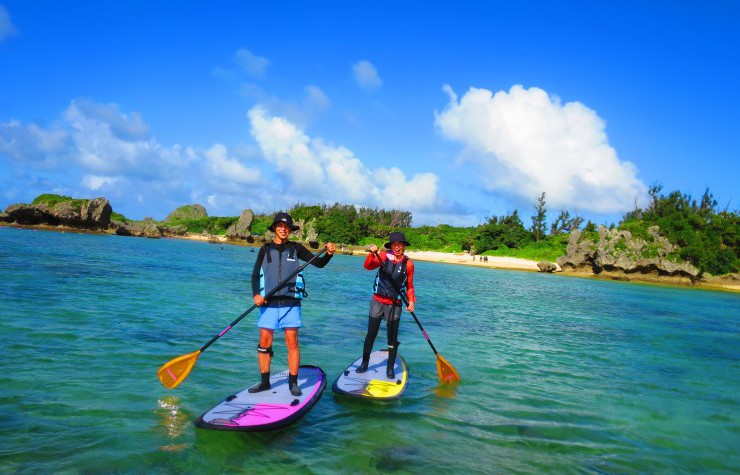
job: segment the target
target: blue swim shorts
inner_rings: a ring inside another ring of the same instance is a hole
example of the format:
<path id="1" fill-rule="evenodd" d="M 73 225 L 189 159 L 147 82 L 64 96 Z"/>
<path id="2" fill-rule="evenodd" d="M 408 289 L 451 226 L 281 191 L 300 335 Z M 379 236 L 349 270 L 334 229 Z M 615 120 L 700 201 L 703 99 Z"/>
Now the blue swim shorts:
<path id="1" fill-rule="evenodd" d="M 262 328 L 273 329 L 271 330 L 290 328 L 298 328 L 302 327 L 301 314 L 301 307 L 299 306 L 274 307 L 264 306 L 259 308 L 259 312 L 258 327 Z"/>

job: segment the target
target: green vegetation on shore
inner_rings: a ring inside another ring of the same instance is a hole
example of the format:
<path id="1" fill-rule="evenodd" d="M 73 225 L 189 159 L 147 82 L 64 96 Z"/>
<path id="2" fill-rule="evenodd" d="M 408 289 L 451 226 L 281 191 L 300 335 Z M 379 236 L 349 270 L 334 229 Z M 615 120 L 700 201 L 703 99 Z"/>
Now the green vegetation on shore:
<path id="1" fill-rule="evenodd" d="M 657 185 L 649 189 L 651 202 L 646 210 L 638 209 L 625 215 L 619 227 L 628 230 L 637 236 L 649 239 L 648 227 L 657 225 L 662 235 L 679 248 L 676 254 L 677 259 L 688 261 L 702 271 L 715 275 L 737 272 L 740 268 L 740 219 L 737 213 L 718 209 L 718 204 L 707 188 L 699 203 L 689 195 L 674 191 L 665 196 L 661 194 L 662 187 Z"/>
<path id="2" fill-rule="evenodd" d="M 517 210 L 508 215 L 488 217 L 483 224 L 472 227 L 456 227 L 445 225 L 412 227 L 412 214 L 407 211 L 374 209 L 336 203 L 332 205 L 308 205 L 300 202 L 288 210 L 296 222 L 304 222 L 304 232 L 312 229 L 320 242 L 332 242 L 352 246 L 362 246 L 372 243 L 382 247 L 391 231 L 403 231 L 414 249 L 457 253 L 466 251 L 480 255 L 520 257 L 525 259 L 554 261 L 565 253 L 571 232 L 576 229 L 596 243 L 599 239 L 597 226 L 590 221 L 583 225 L 583 219 L 563 210 L 547 229 L 546 193 L 542 193 L 535 205 L 530 226 L 525 226 Z M 619 224 L 609 227 L 627 231 L 649 244 L 641 251 L 644 258 L 656 257 L 659 251 L 649 228 L 653 227 L 676 248 L 665 257 L 678 263 L 687 261 L 703 272 L 720 275 L 740 272 L 740 220 L 736 211 L 720 210 L 708 188 L 698 202 L 689 195 L 676 191 L 665 195 L 661 193 L 662 187 L 655 185 L 649 191 L 651 200 L 646 209 L 638 208 L 625 214 Z M 163 224 L 182 227 L 190 233 L 224 235 L 229 227 L 238 221 L 239 217 L 209 217 L 201 205 L 189 205 L 177 209 Z M 32 202 L 53 207 L 61 203 L 69 203 L 74 207 L 83 207 L 88 200 L 43 193 Z M 254 215 L 250 231 L 256 235 L 265 235 L 274 213 Z M 125 223 L 133 222 L 120 214 L 114 212 L 111 219 Z M 627 247 L 627 243 L 617 242 L 617 246 Z"/>
<path id="3" fill-rule="evenodd" d="M 72 208 L 79 210 L 91 200 L 84 199 L 77 199 L 67 196 L 52 194 L 42 194 L 35 198 L 31 204 L 36 205 L 44 204 L 52 208 L 61 203 L 67 203 L 72 206 Z"/>
<path id="4" fill-rule="evenodd" d="M 547 231 L 546 193 L 537 199 L 529 228 L 525 226 L 516 210 L 509 215 L 489 217 L 485 223 L 474 227 L 455 227 L 446 225 L 411 227 L 411 213 L 397 210 L 375 210 L 347 205 L 297 205 L 288 211 L 296 218 L 313 223 L 320 241 L 330 241 L 352 245 L 382 244 L 392 230 L 402 230 L 415 249 L 448 252 L 472 251 L 476 254 L 519 257 L 534 260 L 555 260 L 565 252 L 571 232 L 577 228 L 593 240 L 598 240 L 597 226 L 589 221 L 582 227 L 583 219 L 562 209 Z M 633 236 L 650 243 L 656 241 L 647 229 L 654 226 L 676 249 L 666 257 L 675 261 L 687 261 L 703 272 L 719 275 L 740 271 L 740 222 L 737 212 L 718 209 L 718 203 L 707 189 L 699 202 L 676 190 L 664 196 L 659 185 L 650 188 L 651 200 L 646 209 L 638 208 L 625 214 L 619 224 L 609 227 L 629 231 Z M 648 246 L 642 251 L 645 258 L 658 256 L 657 242 L 654 247 Z M 271 217 L 263 216 L 268 224 Z"/>
<path id="5" fill-rule="evenodd" d="M 175 219 L 164 222 L 170 226 L 184 226 L 188 232 L 195 234 L 200 234 L 204 232 L 210 234 L 223 236 L 231 225 L 238 221 L 238 217 L 225 217 L 208 216 L 204 217 L 191 219 Z"/>

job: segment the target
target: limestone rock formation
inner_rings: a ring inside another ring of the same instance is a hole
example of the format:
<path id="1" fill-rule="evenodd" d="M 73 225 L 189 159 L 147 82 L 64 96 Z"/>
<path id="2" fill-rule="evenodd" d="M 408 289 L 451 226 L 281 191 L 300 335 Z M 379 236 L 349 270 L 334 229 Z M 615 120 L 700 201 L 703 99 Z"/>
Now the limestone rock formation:
<path id="1" fill-rule="evenodd" d="M 174 225 L 176 226 L 169 225 L 165 225 L 161 227 L 163 235 L 168 236 L 184 236 L 187 231 L 187 227 L 184 225 Z"/>
<path id="2" fill-rule="evenodd" d="M 548 261 L 541 261 L 537 263 L 537 265 L 541 272 L 550 273 L 557 271 L 557 265 Z"/>
<path id="3" fill-rule="evenodd" d="M 128 223 L 123 223 L 115 222 L 116 228 L 115 232 L 117 235 L 154 238 L 160 238 L 164 236 L 163 227 L 154 222 L 152 218 L 149 217 L 140 222 Z"/>
<path id="4" fill-rule="evenodd" d="M 237 240 L 248 240 L 252 238 L 251 227 L 254 217 L 254 212 L 250 209 L 246 209 L 242 211 L 238 221 L 227 229 L 226 234 L 226 239 Z"/>
<path id="5" fill-rule="evenodd" d="M 575 230 L 571 233 L 565 256 L 558 257 L 557 263 L 565 271 L 585 271 L 629 280 L 630 276 L 648 276 L 663 277 L 668 276 L 695 281 L 700 274 L 699 270 L 688 262 L 675 262 L 667 257 L 676 250 L 668 240 L 660 235 L 658 227 L 653 225 L 648 231 L 650 238 L 646 240 L 636 238 L 628 231 L 608 228 L 599 226 L 597 240 L 584 236 L 580 230 Z"/>
<path id="6" fill-rule="evenodd" d="M 7 222 L 14 222 L 19 224 L 32 225 L 66 226 L 92 230 L 106 230 L 111 222 L 112 209 L 107 199 L 102 197 L 89 200 L 77 200 L 71 199 L 53 204 L 42 203 L 31 205 L 21 203 L 9 206 L 5 211 Z"/>
<path id="7" fill-rule="evenodd" d="M 308 223 L 306 232 L 305 237 L 305 241 L 308 242 L 311 247 L 316 248 L 318 247 L 318 235 L 314 227 L 314 219 Z"/>

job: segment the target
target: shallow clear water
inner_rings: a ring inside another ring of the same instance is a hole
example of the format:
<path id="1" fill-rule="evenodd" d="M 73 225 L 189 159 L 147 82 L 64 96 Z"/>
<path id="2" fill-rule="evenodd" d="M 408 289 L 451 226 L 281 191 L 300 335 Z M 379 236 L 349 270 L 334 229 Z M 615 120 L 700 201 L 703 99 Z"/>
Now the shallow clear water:
<path id="1" fill-rule="evenodd" d="M 163 388 L 155 375 L 158 368 L 172 358 L 197 350 L 251 305 L 249 279 L 256 253 L 245 247 L 215 245 L 178 240 L 159 240 L 0 228 L 0 450 L 0 473 L 400 473 L 738 473 L 740 469 L 740 298 L 734 294 L 590 280 L 550 275 L 417 262 L 416 283 L 419 301 L 416 312 L 440 354 L 460 372 L 462 382 L 455 388 L 438 387 L 434 354 L 411 317 L 404 313 L 399 337 L 411 374 L 404 398 L 390 404 L 348 400 L 332 396 L 330 385 L 339 373 L 361 353 L 373 273 L 365 271 L 359 257 L 336 256 L 325 269 L 308 268 L 308 298 L 304 305 L 304 327 L 300 333 L 302 363 L 321 366 L 330 378 L 327 390 L 312 411 L 294 426 L 277 432 L 254 434 L 214 432 L 194 428 L 194 419 L 229 394 L 257 381 L 255 315 L 250 315 L 204 352 L 189 377 L 174 391 Z M 284 341 L 276 337 L 273 371 L 286 368 Z M 375 347 L 384 344 L 384 326 Z"/>

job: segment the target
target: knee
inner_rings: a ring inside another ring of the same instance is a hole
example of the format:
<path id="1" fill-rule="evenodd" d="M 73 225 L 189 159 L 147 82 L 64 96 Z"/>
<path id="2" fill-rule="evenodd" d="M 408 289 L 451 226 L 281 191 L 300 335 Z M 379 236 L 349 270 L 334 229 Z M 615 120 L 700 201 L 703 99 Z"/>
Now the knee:
<path id="1" fill-rule="evenodd" d="M 293 336 L 286 336 L 286 346 L 289 352 L 290 351 L 295 351 L 299 349 L 299 345 L 297 335 Z"/>
<path id="2" fill-rule="evenodd" d="M 259 342 L 259 346 L 266 348 L 272 346 L 273 338 L 271 334 L 269 334 L 265 333 L 260 336 Z"/>
<path id="3" fill-rule="evenodd" d="M 299 350 L 299 346 L 298 342 L 292 342 L 294 343 L 290 343 L 286 344 L 288 352 L 298 352 Z"/>

